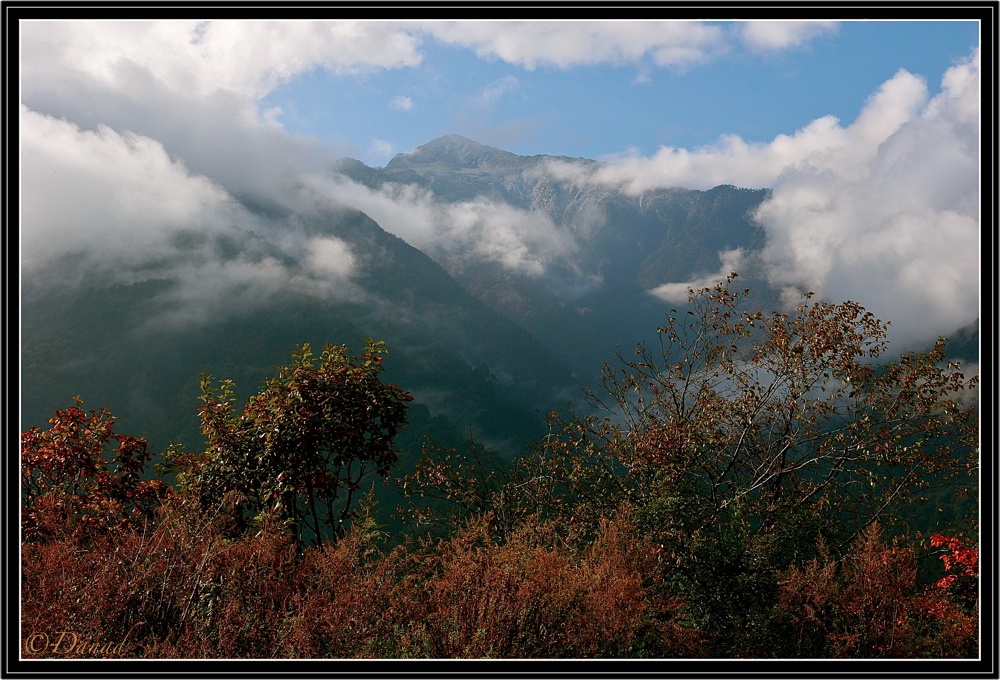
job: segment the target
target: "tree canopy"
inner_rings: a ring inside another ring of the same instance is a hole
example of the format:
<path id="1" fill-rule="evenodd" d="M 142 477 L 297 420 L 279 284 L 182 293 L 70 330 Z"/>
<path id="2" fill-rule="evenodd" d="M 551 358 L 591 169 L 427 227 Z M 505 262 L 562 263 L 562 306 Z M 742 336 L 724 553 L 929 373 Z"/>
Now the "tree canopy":
<path id="1" fill-rule="evenodd" d="M 200 416 L 207 443 L 206 460 L 197 474 L 206 502 L 217 502 L 225 496 L 233 503 L 238 527 L 266 512 L 275 512 L 297 539 L 317 544 L 342 534 L 362 492 L 362 480 L 374 473 L 385 477 L 399 457 L 392 440 L 406 421 L 406 406 L 413 398 L 395 384 L 382 382 L 384 343 L 370 340 L 360 357 L 352 355 L 346 346 L 326 345 L 318 358 L 307 343 L 293 353 L 291 363 L 279 368 L 277 377 L 267 379 L 259 393 L 249 398 L 242 410 L 236 411 L 234 385 L 227 379 L 216 385 L 209 376 L 203 376 Z"/>

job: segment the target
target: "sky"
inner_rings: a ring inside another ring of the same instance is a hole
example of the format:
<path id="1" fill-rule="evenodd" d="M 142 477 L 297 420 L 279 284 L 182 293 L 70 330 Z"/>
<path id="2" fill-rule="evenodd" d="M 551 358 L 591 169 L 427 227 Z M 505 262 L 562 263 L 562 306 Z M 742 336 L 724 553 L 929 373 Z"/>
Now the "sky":
<path id="1" fill-rule="evenodd" d="M 29 277 L 70 255 L 77 272 L 98 268 L 135 280 L 149 263 L 163 261 L 182 233 L 252 234 L 298 257 L 303 266 L 293 270 L 261 249 L 222 263 L 210 250 L 175 265 L 177 318 L 206 319 L 236 307 L 234 295 L 250 304 L 288 286 L 347 296 L 366 255 L 337 239 L 318 239 L 299 226 L 307 218 L 343 204 L 368 211 L 383 227 L 430 253 L 478 248 L 506 266 L 535 274 L 573 251 L 569 236 L 538 217 L 483 201 L 444 207 L 413 187 L 377 192 L 328 177 L 330 161 L 348 155 L 376 167 L 441 135 L 456 133 L 518 154 L 564 156 L 547 169 L 566 183 L 611 185 L 634 194 L 662 187 L 705 189 L 722 184 L 774 190 L 755 217 L 768 235 L 761 259 L 771 282 L 790 291 L 807 289 L 832 300 L 854 299 L 893 324 L 894 338 L 918 344 L 967 324 L 979 316 L 980 128 L 979 25 L 970 21 L 716 22 L 672 21 L 157 21 L 29 21 L 20 23 L 21 275 Z M 599 168 L 574 162 L 575 157 L 605 161 Z M 720 271 L 733 264 L 733 254 L 721 253 Z M 253 206 L 269 207 L 267 220 Z"/>
<path id="2" fill-rule="evenodd" d="M 902 68 L 937 85 L 945 71 L 978 44 L 978 25 L 973 22 L 908 22 L 817 23 L 795 27 L 754 23 L 668 23 L 677 36 L 660 27 L 637 37 L 633 48 L 627 22 L 617 23 L 620 44 L 613 44 L 614 35 L 599 35 L 595 26 L 577 22 L 539 24 L 533 31 L 513 27 L 495 36 L 484 31 L 480 41 L 458 40 L 474 31 L 435 29 L 443 39 L 423 39 L 420 65 L 347 77 L 328 70 L 314 70 L 278 86 L 263 98 L 264 106 L 275 108 L 284 127 L 291 133 L 313 135 L 372 166 L 383 165 L 396 153 L 406 152 L 439 136 L 454 133 L 522 155 L 546 154 L 609 160 L 624 154 L 652 155 L 662 146 L 692 149 L 716 143 L 722 135 L 737 135 L 747 141 L 766 142 L 830 114 L 847 123 L 855 118 L 868 97 Z M 657 52 L 676 45 L 676 54 Z M 550 49 L 541 47 L 549 35 Z"/>

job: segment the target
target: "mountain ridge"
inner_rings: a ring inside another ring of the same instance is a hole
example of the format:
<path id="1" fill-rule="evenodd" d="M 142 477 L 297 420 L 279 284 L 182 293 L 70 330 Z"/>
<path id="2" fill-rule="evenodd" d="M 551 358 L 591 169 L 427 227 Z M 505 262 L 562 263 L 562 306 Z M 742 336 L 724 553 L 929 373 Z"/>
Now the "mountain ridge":
<path id="1" fill-rule="evenodd" d="M 191 447 L 199 440 L 195 415 L 198 373 L 235 379 L 241 395 L 255 389 L 273 367 L 286 362 L 293 347 L 306 341 L 320 347 L 326 341 L 358 347 L 366 335 L 387 341 L 389 375 L 415 393 L 432 417 L 442 413 L 452 420 L 455 434 L 473 423 L 487 439 L 500 443 L 508 426 L 514 437 L 508 448 L 540 433 L 539 413 L 574 384 L 569 372 L 555 356 L 521 328 L 497 315 L 471 295 L 426 255 L 380 227 L 362 212 L 339 210 L 307 227 L 308 234 L 339 237 L 376 255 L 355 282 L 369 293 L 359 300 L 322 300 L 291 289 L 242 313 L 207 319 L 194 326 L 165 327 L 149 333 L 140 329 L 153 309 L 161 309 L 178 284 L 170 278 L 167 262 L 161 272 L 145 271 L 129 284 L 103 273 L 91 273 L 74 289 L 28 285 L 22 323 L 23 380 L 32 387 L 22 396 L 22 428 L 43 424 L 55 409 L 68 405 L 74 394 L 81 394 L 89 405 L 108 406 L 135 434 L 146 435 L 161 449 L 172 439 Z M 490 410 L 504 410 L 508 417 L 499 423 Z M 125 383 L 109 378 L 120 373 L 130 377 Z M 174 419 L 187 423 L 180 427 L 160 422 Z M 189 257 L 182 249 L 176 258 Z M 176 352 L 179 343 L 188 350 Z"/>
<path id="2" fill-rule="evenodd" d="M 719 270 L 721 252 L 737 249 L 751 251 L 763 247 L 764 235 L 751 214 L 769 194 L 768 189 L 754 190 L 724 185 L 705 191 L 676 188 L 653 190 L 634 197 L 615 187 L 570 182 L 546 174 L 544 165 L 552 159 L 596 166 L 599 161 L 542 155 L 520 156 L 456 135 L 445 135 L 408 153 L 398 154 L 384 167 L 372 169 L 355 159 L 340 159 L 335 170 L 375 192 L 392 185 L 415 185 L 429 192 L 439 204 L 486 201 L 507 205 L 531 215 L 544 215 L 564 239 L 574 241 L 574 257 L 550 266 L 546 276 L 523 276 L 495 263 L 440 253 L 431 255 L 466 289 L 550 345 L 573 348 L 571 364 L 579 375 L 600 362 L 597 347 L 617 347 L 628 337 L 634 342 L 662 322 L 667 306 L 649 293 L 663 283 L 689 281 Z M 636 313 L 622 314 L 623 306 Z"/>

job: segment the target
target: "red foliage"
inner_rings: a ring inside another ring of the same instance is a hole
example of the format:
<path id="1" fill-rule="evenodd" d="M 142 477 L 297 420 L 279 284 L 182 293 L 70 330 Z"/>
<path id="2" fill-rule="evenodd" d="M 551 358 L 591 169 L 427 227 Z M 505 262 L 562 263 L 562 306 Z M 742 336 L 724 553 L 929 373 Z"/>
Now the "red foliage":
<path id="1" fill-rule="evenodd" d="M 423 655 L 446 658 L 697 656 L 699 639 L 696 631 L 683 628 L 679 623 L 680 601 L 665 596 L 644 581 L 657 557 L 654 548 L 634 536 L 623 522 L 604 523 L 594 543 L 581 551 L 573 547 L 573 542 L 561 540 L 552 525 L 525 522 L 502 544 L 490 538 L 487 520 L 459 532 L 454 538 L 434 546 L 417 567 L 419 589 L 413 600 L 421 605 L 418 620 Z"/>
<path id="2" fill-rule="evenodd" d="M 939 557 L 947 573 L 935 583 L 936 587 L 961 606 L 962 611 L 970 615 L 978 613 L 979 551 L 977 547 L 969 547 L 960 539 L 935 533 L 930 539 L 930 545 L 935 548 L 943 547 L 948 550 Z"/>
<path id="3" fill-rule="evenodd" d="M 136 531 L 120 531 L 97 537 L 83 550 L 70 538 L 25 544 L 22 553 L 22 628 L 27 646 L 31 636 L 47 635 L 52 640 L 61 630 L 103 644 L 112 644 L 117 657 L 216 658 L 274 656 L 277 652 L 276 642 L 285 614 L 285 605 L 295 588 L 294 549 L 284 531 L 266 525 L 257 535 L 233 541 L 223 538 L 219 512 L 203 513 L 197 500 L 178 495 L 162 505 L 154 522 Z M 38 649 L 36 656 L 77 657 L 95 656 L 89 649 L 50 649 Z"/>
<path id="4" fill-rule="evenodd" d="M 943 535 L 939 533 L 930 537 L 930 546 L 935 547 L 945 546 L 949 552 L 942 554 L 940 558 L 947 572 L 952 572 L 938 581 L 936 585 L 942 588 L 949 588 L 960 576 L 973 577 L 978 577 L 979 569 L 979 553 L 978 548 L 965 548 L 963 543 L 960 539 Z"/>
<path id="5" fill-rule="evenodd" d="M 793 567 L 785 573 L 779 597 L 779 607 L 798 633 L 804 654 L 845 658 L 970 658 L 976 655 L 978 626 L 976 604 L 970 610 L 942 580 L 929 587 L 917 583 L 915 554 L 911 548 L 885 545 L 880 539 L 877 527 L 873 526 L 852 547 L 850 552 L 837 562 L 825 554 L 801 569 Z M 946 565 L 977 560 L 976 550 L 963 548 L 953 539 L 936 536 L 931 545 L 948 545 L 961 556 L 950 555 Z"/>
<path id="6" fill-rule="evenodd" d="M 107 409 L 92 410 L 88 415 L 81 407 L 83 400 L 76 398 L 76 406 L 58 410 L 50 421 L 51 429 L 30 428 L 21 436 L 22 529 L 26 540 L 46 540 L 71 536 L 80 539 L 115 530 L 138 526 L 150 519 L 155 509 L 170 492 L 169 487 L 160 479 L 142 480 L 140 475 L 152 455 L 145 439 L 114 433 L 115 419 Z M 108 450 L 112 441 L 118 444 L 113 450 Z"/>

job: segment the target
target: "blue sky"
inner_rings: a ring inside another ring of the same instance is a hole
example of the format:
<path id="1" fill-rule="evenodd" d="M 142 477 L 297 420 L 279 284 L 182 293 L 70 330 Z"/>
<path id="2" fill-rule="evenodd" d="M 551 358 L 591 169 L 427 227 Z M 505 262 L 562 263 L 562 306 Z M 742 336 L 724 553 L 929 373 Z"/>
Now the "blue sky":
<path id="1" fill-rule="evenodd" d="M 603 159 L 601 166 L 551 160 L 544 168 L 553 180 L 573 185 L 601 184 L 635 195 L 665 186 L 703 190 L 722 184 L 773 190 L 754 217 L 768 239 L 756 263 L 793 303 L 797 291 L 810 290 L 833 301 L 856 300 L 893 325 L 893 334 L 909 343 L 926 343 L 978 318 L 980 300 L 981 146 L 981 108 L 978 23 L 954 21 L 824 22 L 556 21 L 49 21 L 20 23 L 21 273 L 51 272 L 53 262 L 73 262 L 76 274 L 98 267 L 133 281 L 168 260 L 179 234 L 193 228 L 242 238 L 248 230 L 304 265 L 293 269 L 272 258 L 217 261 L 217 255 L 178 258 L 176 305 L 192 322 L 234 312 L 288 285 L 326 295 L 349 292 L 368 255 L 337 239 L 314 239 L 300 225 L 339 206 L 355 207 L 432 257 L 458 253 L 490 259 L 521 274 L 543 276 L 553 264 L 572 271 L 576 236 L 540 214 L 482 198 L 451 206 L 416 186 L 363 187 L 329 171 L 334 160 L 349 155 L 376 166 L 445 134 L 456 133 L 515 153 Z M 720 271 L 706 273 L 700 285 L 741 265 L 739 253 L 719 253 Z M 652 293 L 692 282 L 663 281 Z"/>
<path id="2" fill-rule="evenodd" d="M 791 133 L 823 115 L 832 115 L 847 123 L 855 118 L 870 95 L 901 68 L 923 77 L 931 84 L 939 83 L 944 72 L 978 45 L 979 24 L 969 21 L 857 21 L 840 23 L 803 42 L 780 49 L 761 50 L 738 44 L 728 53 L 698 64 L 658 67 L 640 59 L 637 63 L 570 66 L 540 65 L 532 69 L 494 57 L 482 58 L 470 49 L 427 38 L 421 46 L 422 60 L 418 65 L 358 74 L 338 74 L 319 68 L 297 76 L 264 97 L 263 106 L 280 108 L 277 118 L 290 133 L 315 136 L 372 165 L 384 165 L 394 152 L 408 151 L 443 134 L 456 133 L 524 155 L 545 154 L 598 158 L 624 153 L 652 154 L 661 146 L 692 148 L 714 143 L 722 134 L 736 134 L 748 141 L 769 141 L 780 133 Z M 733 24 L 717 23 L 729 30 Z"/>

